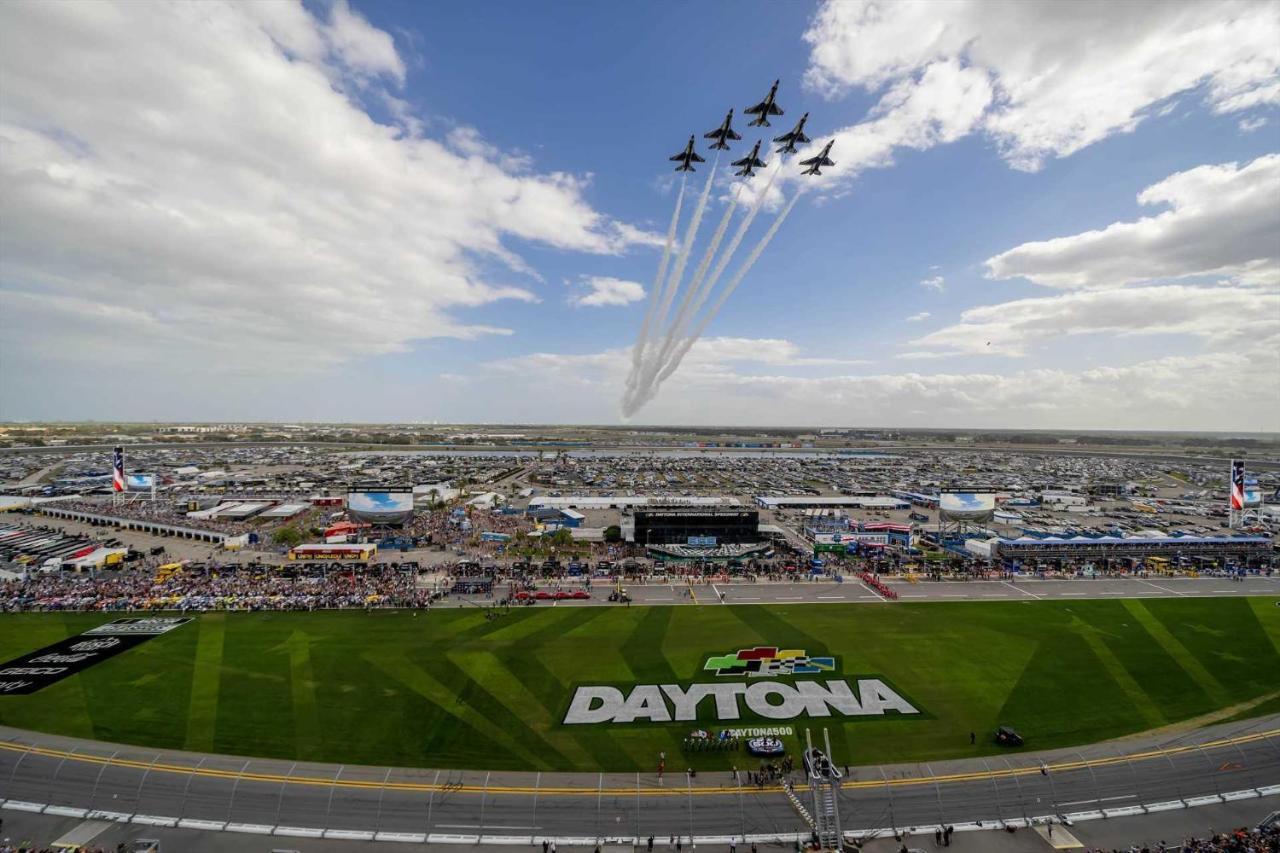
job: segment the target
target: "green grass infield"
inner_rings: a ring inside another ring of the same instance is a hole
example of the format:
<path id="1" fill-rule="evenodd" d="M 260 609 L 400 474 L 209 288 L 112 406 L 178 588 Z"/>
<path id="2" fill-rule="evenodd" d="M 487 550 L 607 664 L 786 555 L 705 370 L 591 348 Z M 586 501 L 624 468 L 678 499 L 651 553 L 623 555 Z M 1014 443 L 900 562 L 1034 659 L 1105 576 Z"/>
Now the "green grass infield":
<path id="1" fill-rule="evenodd" d="M 793 752 L 804 728 L 829 728 L 837 761 L 854 764 L 931 760 L 1000 752 L 988 737 L 997 725 L 1015 726 L 1033 750 L 1081 744 L 1191 721 L 1208 722 L 1276 710 L 1280 689 L 1280 610 L 1274 597 L 1049 602 L 677 607 L 528 607 L 487 622 L 480 610 L 210 614 L 29 696 L 0 696 L 0 723 L 28 729 L 153 747 L 353 764 L 531 770 L 652 771 L 664 750 L 668 769 L 750 767 L 754 762 L 743 752 L 682 752 L 682 740 L 695 728 L 790 726 L 796 733 L 783 739 Z M 576 687 L 615 686 L 625 695 L 637 684 L 673 685 L 847 680 L 856 686 L 858 678 L 880 678 L 921 713 L 772 720 L 755 715 L 742 700 L 739 721 L 716 722 L 714 696 L 698 703 L 699 722 L 563 724 Z M 108 615 L 14 614 L 0 616 L 0 660 L 8 660 L 110 620 Z M 709 659 L 764 645 L 834 659 L 834 671 L 767 678 L 719 675 L 703 668 Z"/>

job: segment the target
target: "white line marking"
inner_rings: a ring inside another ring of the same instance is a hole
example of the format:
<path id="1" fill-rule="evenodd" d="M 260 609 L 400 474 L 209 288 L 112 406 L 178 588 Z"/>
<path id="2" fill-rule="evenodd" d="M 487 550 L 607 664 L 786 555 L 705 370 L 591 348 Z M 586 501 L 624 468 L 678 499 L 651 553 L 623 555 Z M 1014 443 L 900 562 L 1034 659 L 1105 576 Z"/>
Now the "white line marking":
<path id="1" fill-rule="evenodd" d="M 1136 798 L 1136 794 L 1122 795 L 1103 798 L 1096 798 L 1077 801 L 1062 802 L 1058 805 L 1066 806 L 1079 805 L 1102 802 L 1108 802 Z"/>
<path id="2" fill-rule="evenodd" d="M 846 597 L 841 595 L 818 595 L 817 598 L 823 600 L 846 600 Z"/>
<path id="3" fill-rule="evenodd" d="M 1004 586 L 1031 597 L 1038 600 L 1043 596 L 1037 595 L 1008 582 L 1002 582 Z"/>
<path id="4" fill-rule="evenodd" d="M 1146 585 L 1159 590 L 1181 596 L 1188 594 L 1182 591 L 1175 590 L 1152 583 L 1144 579 L 1139 579 L 1140 582 Z"/>

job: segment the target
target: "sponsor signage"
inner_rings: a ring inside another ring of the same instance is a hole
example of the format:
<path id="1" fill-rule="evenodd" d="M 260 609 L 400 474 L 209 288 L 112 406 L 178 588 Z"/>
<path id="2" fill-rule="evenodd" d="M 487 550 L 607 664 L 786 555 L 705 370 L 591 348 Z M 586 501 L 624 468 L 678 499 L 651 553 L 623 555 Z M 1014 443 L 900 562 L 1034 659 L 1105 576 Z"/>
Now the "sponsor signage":
<path id="1" fill-rule="evenodd" d="M 0 665 L 0 695 L 23 695 L 33 693 L 65 678 L 83 671 L 93 665 L 134 647 L 154 637 L 168 632 L 192 620 L 185 617 L 149 617 L 118 619 Z"/>
<path id="2" fill-rule="evenodd" d="M 578 686 L 563 721 L 566 725 L 649 722 L 683 722 L 712 718 L 720 722 L 741 720 L 744 715 L 768 720 L 788 720 L 800 717 L 865 717 L 889 714 L 920 715 L 920 711 L 881 679 L 877 677 L 807 679 L 784 682 L 770 679 L 808 675 L 833 675 L 837 669 L 835 657 L 810 655 L 805 650 L 758 647 L 708 657 L 702 671 L 716 674 L 717 678 L 745 678 L 749 681 L 719 681 L 686 685 L 670 684 L 638 684 L 627 690 L 612 685 Z"/>
<path id="3" fill-rule="evenodd" d="M 717 537 L 713 536 L 688 536 L 686 545 L 696 547 L 713 547 L 717 545 Z"/>

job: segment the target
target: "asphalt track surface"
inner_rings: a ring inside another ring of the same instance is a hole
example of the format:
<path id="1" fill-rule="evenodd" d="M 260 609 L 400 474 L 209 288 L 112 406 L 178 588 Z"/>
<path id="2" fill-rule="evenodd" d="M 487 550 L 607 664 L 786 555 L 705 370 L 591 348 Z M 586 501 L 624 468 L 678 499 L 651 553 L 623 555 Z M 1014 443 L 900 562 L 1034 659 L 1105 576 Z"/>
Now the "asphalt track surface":
<path id="1" fill-rule="evenodd" d="M 544 836 L 565 844 L 679 834 L 708 843 L 729 838 L 788 839 L 809 831 L 804 817 L 782 787 L 736 785 L 730 773 L 668 774 L 660 783 L 655 774 L 523 774 L 342 766 L 148 750 L 0 728 L 0 799 L 5 809 L 64 816 L 98 817 L 147 825 L 292 837 L 454 843 L 525 844 Z M 850 768 L 839 799 L 846 830 L 884 837 L 902 829 L 948 823 L 967 829 L 1060 816 L 1073 821 L 1136 815 L 1280 794 L 1280 714 L 1163 737 L 1138 737 L 1075 749 L 919 764 Z M 807 788 L 797 788 L 801 805 L 807 805 Z"/>
<path id="2" fill-rule="evenodd" d="M 1280 596 L 1280 575 L 1271 577 L 1251 576 L 1239 581 L 1224 577 L 1189 577 L 1038 579 L 910 582 L 902 578 L 886 577 L 887 584 L 904 602 L 949 601 L 1011 601 L 1100 599 L 1253 596 Z M 635 605 L 831 604 L 884 604 L 886 599 L 856 578 L 848 575 L 843 582 L 830 581 L 698 583 L 690 584 L 674 579 L 668 583 L 623 584 Z M 609 604 L 607 597 L 614 587 L 606 582 L 596 581 L 587 600 L 540 601 L 536 606 L 589 606 Z M 443 603 L 447 605 L 493 604 L 493 600 L 478 596 L 454 596 Z M 575 590 L 581 586 L 572 579 L 562 584 L 562 589 Z M 506 593 L 499 587 L 494 594 L 500 597 Z M 552 589 L 544 583 L 539 589 Z"/>

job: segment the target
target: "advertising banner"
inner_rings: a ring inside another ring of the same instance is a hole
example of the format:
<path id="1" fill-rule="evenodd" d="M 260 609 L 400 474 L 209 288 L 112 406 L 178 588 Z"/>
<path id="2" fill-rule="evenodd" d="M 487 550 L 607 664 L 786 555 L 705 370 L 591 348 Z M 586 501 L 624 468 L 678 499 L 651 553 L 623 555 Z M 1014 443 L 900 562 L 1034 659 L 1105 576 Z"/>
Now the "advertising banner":
<path id="1" fill-rule="evenodd" d="M 12 660 L 0 667 L 0 695 L 23 695 L 32 693 L 86 669 L 93 665 L 130 649 L 154 637 L 168 632 L 192 620 L 184 617 L 148 617 L 119 619 Z"/>
<path id="2" fill-rule="evenodd" d="M 713 536 L 689 536 L 687 539 L 687 545 L 697 547 L 712 547 L 717 545 L 717 537 Z"/>

